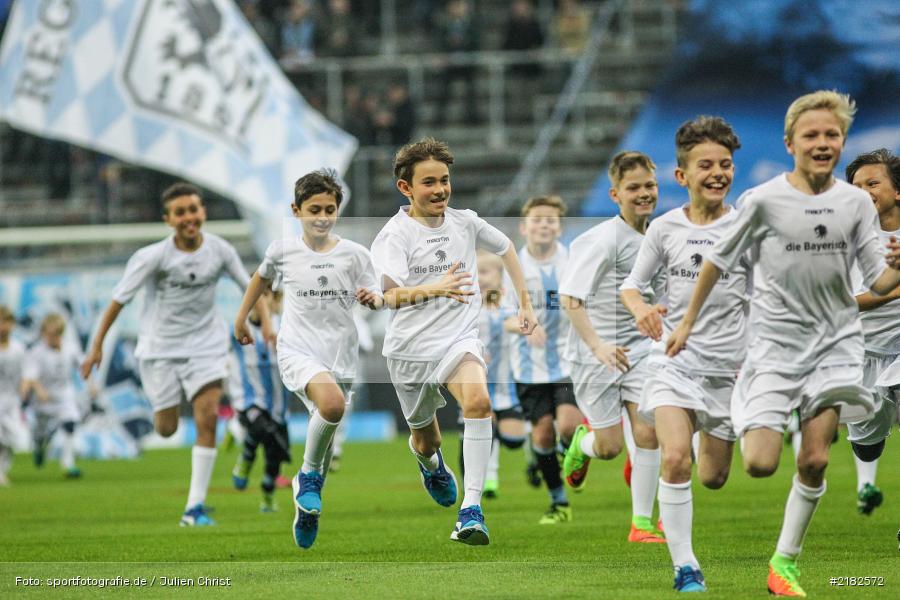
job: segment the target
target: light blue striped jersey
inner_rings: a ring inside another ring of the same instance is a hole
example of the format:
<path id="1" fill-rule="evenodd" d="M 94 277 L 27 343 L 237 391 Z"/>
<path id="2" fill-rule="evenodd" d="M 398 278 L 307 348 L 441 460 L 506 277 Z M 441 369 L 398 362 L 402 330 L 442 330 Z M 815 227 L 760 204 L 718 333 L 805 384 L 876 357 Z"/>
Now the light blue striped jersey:
<path id="1" fill-rule="evenodd" d="M 505 331 L 503 322 L 510 317 L 515 317 L 517 313 L 515 309 L 508 307 L 492 308 L 483 303 L 479 313 L 478 327 L 479 337 L 485 348 L 485 360 L 487 364 L 487 383 L 493 411 L 507 410 L 513 408 L 519 404 L 514 382 L 512 376 L 510 362 L 510 350 L 513 334 Z"/>
<path id="2" fill-rule="evenodd" d="M 253 343 L 243 347 L 232 335 L 232 350 L 229 363 L 228 391 L 232 401 L 232 405 L 235 410 L 242 411 L 254 406 L 264 409 L 278 422 L 285 423 L 288 407 L 287 402 L 288 396 L 281 382 L 275 350 L 265 342 L 260 329 L 251 323 L 250 330 L 253 336 Z"/>

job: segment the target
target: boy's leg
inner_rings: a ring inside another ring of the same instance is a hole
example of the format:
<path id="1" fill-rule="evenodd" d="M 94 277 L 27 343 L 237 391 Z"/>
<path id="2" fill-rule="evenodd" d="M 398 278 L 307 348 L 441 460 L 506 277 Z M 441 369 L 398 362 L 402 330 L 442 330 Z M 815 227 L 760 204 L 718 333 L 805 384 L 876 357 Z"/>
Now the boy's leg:
<path id="1" fill-rule="evenodd" d="M 212 523 L 205 511 L 205 501 L 217 454 L 215 443 L 215 435 L 218 412 L 218 407 L 222 392 L 221 381 L 215 381 L 202 387 L 191 400 L 197 436 L 192 452 L 192 459 L 190 485 L 185 515 L 182 519 L 182 525 L 207 525 Z M 157 423 L 171 424 L 164 419 L 174 419 L 173 433 L 177 427 L 177 406 L 156 413 Z M 185 517 L 189 517 L 186 522 Z"/>
<path id="2" fill-rule="evenodd" d="M 553 421 L 553 414 L 551 412 L 542 415 L 533 425 L 532 432 L 532 446 L 542 478 L 546 484 L 551 503 L 549 510 L 540 520 L 540 524 L 554 524 L 571 520 L 571 510 L 561 475 L 561 469 L 556 450 L 556 432 Z"/>
<path id="3" fill-rule="evenodd" d="M 282 455 L 282 451 L 273 444 L 270 443 L 264 446 L 265 462 L 264 474 L 261 481 L 262 499 L 260 507 L 261 512 L 277 512 L 277 507 L 274 497 L 274 492 L 276 484 L 276 480 L 279 474 Z"/>
<path id="4" fill-rule="evenodd" d="M 783 444 L 783 432 L 765 427 L 758 427 L 746 431 L 743 436 L 742 450 L 744 467 L 747 473 L 754 477 L 769 477 L 777 470 Z"/>
<path id="5" fill-rule="evenodd" d="M 704 431 L 700 431 L 700 447 L 698 457 L 698 474 L 704 486 L 711 489 L 720 489 L 726 482 L 729 476 L 733 453 L 734 442 L 721 439 Z"/>
<path id="6" fill-rule="evenodd" d="M 255 460 L 259 442 L 253 434 L 248 430 L 246 430 L 243 437 L 243 443 L 232 472 L 232 480 L 235 488 L 241 490 L 246 489 L 248 482 L 249 474 Z"/>
<path id="7" fill-rule="evenodd" d="M 632 529 L 629 537 L 629 541 L 636 541 L 662 543 L 664 540 L 652 522 L 653 505 L 657 495 L 661 461 L 659 445 L 654 427 L 638 416 L 637 404 L 625 401 L 624 404 L 628 414 L 635 443 L 634 456 L 632 462 L 631 484 L 632 508 Z"/>
<path id="8" fill-rule="evenodd" d="M 66 476 L 72 478 L 80 476 L 80 472 L 77 468 L 75 462 L 75 431 L 76 425 L 74 421 L 66 421 L 61 424 L 60 430 L 61 438 L 61 449 L 60 464 L 63 471 Z"/>

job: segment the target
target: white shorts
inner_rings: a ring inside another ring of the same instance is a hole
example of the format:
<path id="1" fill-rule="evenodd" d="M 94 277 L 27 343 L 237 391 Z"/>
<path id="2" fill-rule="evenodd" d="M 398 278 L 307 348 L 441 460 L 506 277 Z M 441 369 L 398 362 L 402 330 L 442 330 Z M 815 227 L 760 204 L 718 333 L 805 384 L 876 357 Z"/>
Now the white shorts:
<path id="1" fill-rule="evenodd" d="M 437 410 L 446 405 L 446 401 L 441 393 L 440 388 L 463 360 L 466 354 L 472 354 L 486 372 L 487 368 L 483 358 L 483 346 L 478 339 L 470 338 L 459 341 L 449 348 L 443 358 L 437 361 L 410 361 L 387 358 L 387 364 L 391 379 L 400 402 L 402 411 L 410 429 L 419 429 L 427 426 L 433 421 Z"/>
<path id="2" fill-rule="evenodd" d="M 864 370 L 864 383 L 868 389 L 872 390 L 880 404 L 870 419 L 852 423 L 848 423 L 848 440 L 862 445 L 874 445 L 887 438 L 890 434 L 892 426 L 896 422 L 898 405 L 897 397 L 900 392 L 900 359 L 896 356 L 875 355 L 867 353 L 865 357 Z"/>
<path id="3" fill-rule="evenodd" d="M 139 361 L 139 371 L 143 388 L 155 412 L 178 406 L 183 396 L 191 402 L 201 389 L 212 383 L 226 380 L 228 375 L 227 366 L 227 355 L 212 356 L 183 359 L 144 359 Z"/>
<path id="4" fill-rule="evenodd" d="M 841 422 L 858 421 L 869 417 L 875 409 L 875 400 L 863 384 L 863 370 L 861 366 L 823 366 L 803 374 L 789 374 L 755 370 L 745 363 L 738 377 L 732 402 L 732 418 L 736 435 L 741 436 L 747 430 L 764 427 L 780 432 L 786 431 L 792 410 L 798 410 L 801 422 L 812 417 L 822 408 L 834 406 L 840 409 Z"/>
<path id="5" fill-rule="evenodd" d="M 15 448 L 19 447 L 21 438 L 21 432 L 24 428 L 22 424 L 22 417 L 18 406 L 11 406 L 0 410 L 0 447 Z"/>
<path id="6" fill-rule="evenodd" d="M 719 439 L 731 442 L 737 440 L 731 418 L 731 404 L 736 376 L 706 375 L 693 375 L 671 366 L 661 366 L 647 379 L 642 395 L 639 411 L 640 417 L 655 425 L 654 409 L 664 406 L 673 406 L 694 411 L 699 429 Z"/>
<path id="7" fill-rule="evenodd" d="M 282 380 L 286 388 L 299 398 L 311 414 L 316 408 L 315 403 L 306 395 L 306 388 L 313 377 L 321 373 L 331 373 L 331 370 L 318 359 L 301 353 L 291 353 L 281 352 L 278 356 L 278 365 Z M 342 390 L 345 400 L 345 404 L 349 404 L 351 400 L 350 388 L 352 387 L 352 378 L 340 378 L 332 373 L 338 385 Z"/>
<path id="8" fill-rule="evenodd" d="M 650 374 L 647 365 L 646 357 L 642 357 L 631 364 L 631 368 L 625 373 L 610 371 L 606 366 L 599 363 L 572 363 L 571 370 L 575 396 L 578 407 L 588 420 L 593 429 L 601 429 L 620 424 L 622 416 L 622 408 L 627 401 L 639 406 L 644 385 Z"/>

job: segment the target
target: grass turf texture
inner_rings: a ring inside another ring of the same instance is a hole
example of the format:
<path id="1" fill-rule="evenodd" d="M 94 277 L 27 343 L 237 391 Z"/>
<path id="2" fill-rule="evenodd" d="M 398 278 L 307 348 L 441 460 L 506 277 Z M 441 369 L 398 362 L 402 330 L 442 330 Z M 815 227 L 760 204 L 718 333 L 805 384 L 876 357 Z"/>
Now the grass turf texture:
<path id="1" fill-rule="evenodd" d="M 290 489 L 277 490 L 280 513 L 259 513 L 261 462 L 256 462 L 247 491 L 233 491 L 229 478 L 237 450 L 220 451 L 208 500 L 219 524 L 211 528 L 178 528 L 189 475 L 190 450 L 151 451 L 137 461 L 82 462 L 83 480 L 64 481 L 55 462 L 36 471 L 27 455 L 17 455 L 11 477 L 14 486 L 0 490 L 0 597 L 20 596 L 148 598 L 232 595 L 248 598 L 297 595 L 307 598 L 546 598 L 550 597 L 671 598 L 672 573 L 666 545 L 627 544 L 631 498 L 621 476 L 622 457 L 610 463 L 594 460 L 584 493 L 569 494 L 574 510 L 574 522 L 542 527 L 536 523 L 549 502 L 546 492 L 528 487 L 524 480 L 522 452 L 502 451 L 500 498 L 483 502 L 492 545 L 472 548 L 448 541 L 456 510 L 438 507 L 422 488 L 404 439 L 382 444 L 351 444 L 346 448 L 341 471 L 328 477 L 323 496 L 324 511 L 316 544 L 309 552 L 294 547 L 291 532 L 293 513 Z M 849 444 L 843 439 L 833 446 L 827 493 L 819 506 L 801 556 L 802 584 L 811 597 L 889 598 L 900 594 L 900 556 L 895 535 L 900 522 L 900 447 L 889 441 L 879 469 L 878 482 L 885 494 L 885 504 L 870 517 L 858 516 L 855 507 L 855 473 Z M 750 480 L 736 460 L 726 488 L 715 492 L 694 484 L 694 545 L 713 598 L 766 597 L 767 560 L 774 548 L 793 469 L 792 451 L 786 446 L 780 470 L 768 480 Z M 49 589 L 48 577 L 146 577 L 145 587 L 72 587 Z M 830 577 L 880 576 L 885 587 L 832 587 Z M 448 464 L 457 464 L 458 439 L 450 433 L 443 444 Z M 190 578 L 196 585 L 176 589 L 162 586 L 161 576 Z M 230 587 L 200 587 L 202 577 L 232 578 Z M 41 578 L 42 586 L 16 586 L 16 576 Z"/>

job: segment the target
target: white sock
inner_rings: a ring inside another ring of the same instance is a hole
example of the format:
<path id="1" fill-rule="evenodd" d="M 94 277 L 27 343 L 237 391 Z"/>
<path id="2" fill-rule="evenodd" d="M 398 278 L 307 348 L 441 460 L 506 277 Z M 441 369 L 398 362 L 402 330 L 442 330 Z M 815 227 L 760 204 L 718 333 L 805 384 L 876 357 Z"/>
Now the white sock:
<path id="1" fill-rule="evenodd" d="M 425 456 L 418 453 L 413 446 L 412 436 L 410 436 L 408 444 L 410 450 L 414 455 L 422 467 L 429 472 L 433 472 L 437 470 L 439 466 L 439 462 L 437 453 L 435 453 L 430 456 Z"/>
<path id="2" fill-rule="evenodd" d="M 700 565 L 693 552 L 692 545 L 692 523 L 693 511 L 691 482 L 679 483 L 668 483 L 660 478 L 658 495 L 660 516 L 665 526 L 665 536 L 674 567 L 689 565 L 698 570 Z"/>
<path id="3" fill-rule="evenodd" d="M 796 431 L 791 434 L 792 438 L 792 448 L 795 460 L 796 464 L 802 443 L 802 434 L 800 431 Z"/>
<path id="4" fill-rule="evenodd" d="M 310 416 L 308 425 L 301 473 L 307 473 L 313 471 L 323 474 L 323 464 L 333 437 L 339 423 L 331 423 L 322 418 L 318 410 L 313 410 Z"/>
<path id="5" fill-rule="evenodd" d="M 694 463 L 696 464 L 699 463 L 700 453 L 700 434 L 697 430 L 692 436 L 692 447 Z"/>
<path id="6" fill-rule="evenodd" d="M 857 491 L 860 492 L 866 483 L 870 484 L 874 486 L 877 472 L 878 459 L 870 462 L 861 461 L 854 453 L 854 459 L 856 464 L 857 480 Z"/>
<path id="7" fill-rule="evenodd" d="M 801 552 L 803 540 L 819 501 L 826 491 L 826 484 L 824 480 L 820 488 L 811 488 L 801 483 L 795 473 L 785 508 L 785 514 L 783 523 L 776 547 L 778 553 L 791 558 L 797 557 Z"/>
<path id="8" fill-rule="evenodd" d="M 498 480 L 500 451 L 500 445 L 499 440 L 495 438 L 492 442 L 490 458 L 487 469 L 486 479 L 493 480 Z"/>
<path id="9" fill-rule="evenodd" d="M 595 431 L 591 431 L 583 436 L 580 442 L 579 446 L 582 452 L 587 456 L 593 458 L 597 458 L 597 454 L 595 452 L 593 447 L 595 439 Z"/>
<path id="10" fill-rule="evenodd" d="M 657 485 L 660 475 L 661 454 L 659 449 L 652 450 L 636 447 L 632 461 L 631 490 L 633 516 L 652 518 L 654 500 L 657 494 Z"/>
<path id="11" fill-rule="evenodd" d="M 61 448 L 60 463 L 62 468 L 67 471 L 71 470 L 75 468 L 75 438 L 74 433 L 69 433 L 65 431 L 61 431 Z"/>
<path id="12" fill-rule="evenodd" d="M 205 502 L 206 497 L 217 454 L 216 448 L 209 448 L 195 445 L 192 449 L 192 457 L 190 487 L 186 506 L 186 510 Z"/>
<path id="13" fill-rule="evenodd" d="M 630 419 L 628 412 L 623 409 L 622 414 L 623 437 L 627 449 L 628 455 L 632 462 L 634 462 L 636 444 L 634 440 Z"/>
<path id="14" fill-rule="evenodd" d="M 464 508 L 474 505 L 480 505 L 484 482 L 491 454 L 492 438 L 492 422 L 491 417 L 480 419 L 474 419 L 464 418 L 464 434 L 463 457 L 465 469 L 464 480 L 465 494 L 460 508 Z"/>

